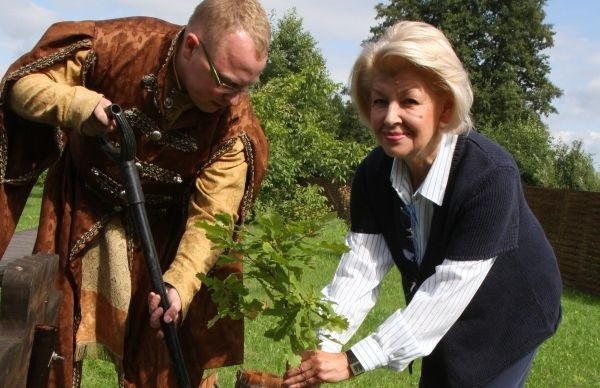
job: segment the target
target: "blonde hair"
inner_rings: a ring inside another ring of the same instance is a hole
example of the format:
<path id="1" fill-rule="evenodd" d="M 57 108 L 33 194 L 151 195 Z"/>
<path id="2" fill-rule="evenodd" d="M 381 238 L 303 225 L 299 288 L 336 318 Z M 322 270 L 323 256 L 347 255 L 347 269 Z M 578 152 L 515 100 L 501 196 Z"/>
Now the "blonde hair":
<path id="1" fill-rule="evenodd" d="M 468 75 L 445 35 L 438 29 L 426 23 L 411 21 L 401 21 L 390 27 L 379 40 L 366 46 L 354 64 L 350 78 L 350 89 L 352 98 L 362 120 L 368 125 L 369 121 L 371 104 L 370 97 L 374 71 L 383 71 L 394 74 L 400 71 L 408 65 L 418 69 L 424 70 L 434 75 L 438 81 L 434 86 L 451 93 L 453 100 L 453 111 L 447 127 L 449 132 L 460 133 L 467 131 L 472 127 L 472 120 L 470 111 L 473 101 L 473 93 Z"/>
<path id="2" fill-rule="evenodd" d="M 237 31 L 242 30 L 248 33 L 252 39 L 255 45 L 257 57 L 266 57 L 268 53 L 271 37 L 271 31 L 268 17 L 265 11 L 258 1 L 254 0 L 203 0 L 195 9 L 188 22 L 188 28 L 198 31 L 198 29 L 204 32 L 203 36 L 206 44 L 210 46 L 216 45 L 223 36 Z"/>

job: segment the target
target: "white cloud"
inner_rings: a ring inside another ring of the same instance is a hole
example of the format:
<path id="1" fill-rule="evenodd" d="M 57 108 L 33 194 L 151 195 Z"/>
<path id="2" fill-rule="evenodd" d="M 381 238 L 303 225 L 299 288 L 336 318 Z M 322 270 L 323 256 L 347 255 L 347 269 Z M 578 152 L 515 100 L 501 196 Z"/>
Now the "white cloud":
<path id="1" fill-rule="evenodd" d="M 0 29 L 1 36 L 0 41 L 0 71 L 4 71 L 9 64 L 34 45 L 41 36 L 44 30 L 52 23 L 58 20 L 59 15 L 32 2 L 26 2 L 17 6 L 12 1 L 0 0 Z"/>
<path id="2" fill-rule="evenodd" d="M 554 27 L 556 32 L 553 48 L 548 51 L 551 68 L 550 79 L 554 84 L 563 90 L 563 95 L 553 103 L 559 112 L 545 120 L 549 127 L 551 133 L 555 138 L 560 139 L 569 144 L 574 140 L 582 140 L 584 151 L 594 154 L 595 168 L 600 171 L 600 116 L 597 109 L 600 105 L 600 77 L 598 73 L 598 66 L 600 62 L 600 36 L 589 38 L 575 28 L 559 25 Z"/>

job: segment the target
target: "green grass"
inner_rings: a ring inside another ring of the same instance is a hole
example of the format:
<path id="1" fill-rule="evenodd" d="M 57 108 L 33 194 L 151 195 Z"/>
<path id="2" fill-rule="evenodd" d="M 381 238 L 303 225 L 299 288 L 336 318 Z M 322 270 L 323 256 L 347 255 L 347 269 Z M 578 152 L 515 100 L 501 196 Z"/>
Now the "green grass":
<path id="1" fill-rule="evenodd" d="M 41 202 L 42 190 L 40 186 L 36 185 L 32 190 L 22 214 L 19 220 L 19 222 L 16 228 L 17 231 L 37 227 Z"/>
<path id="2" fill-rule="evenodd" d="M 584 294 L 567 288 L 562 297 L 563 311 L 563 320 L 556 335 L 543 344 L 536 358 L 526 386 L 530 388 L 565 387 L 600 387 L 600 298 Z M 267 317 L 261 317 L 255 321 L 248 321 L 246 325 L 246 338 L 245 361 L 244 365 L 217 369 L 221 387 L 234 387 L 235 373 L 240 369 L 255 369 L 280 374 L 284 371 L 286 359 L 283 345 L 264 338 L 261 334 L 261 328 L 268 324 Z M 400 285 L 400 279 L 397 271 L 392 271 L 385 280 L 378 304 L 369 315 L 355 338 L 361 338 L 373 330 L 393 311 L 403 305 L 404 301 Z M 379 388 L 418 387 L 420 362 L 416 361 L 412 376 L 406 371 L 399 373 L 383 369 L 367 373 L 353 380 L 335 385 L 340 388 L 359 387 L 375 387 Z M 84 373 L 82 386 L 86 388 L 107 388 L 118 387 L 117 378 L 112 364 L 99 360 L 86 360 L 84 364 Z M 318 264 L 320 269 L 315 271 L 307 286 L 321 288 L 329 281 L 337 265 L 337 257 L 331 257 Z M 40 190 L 35 188 L 18 228 L 23 229 L 36 226 L 40 200 Z M 333 239 L 342 239 L 344 231 L 340 230 Z"/>

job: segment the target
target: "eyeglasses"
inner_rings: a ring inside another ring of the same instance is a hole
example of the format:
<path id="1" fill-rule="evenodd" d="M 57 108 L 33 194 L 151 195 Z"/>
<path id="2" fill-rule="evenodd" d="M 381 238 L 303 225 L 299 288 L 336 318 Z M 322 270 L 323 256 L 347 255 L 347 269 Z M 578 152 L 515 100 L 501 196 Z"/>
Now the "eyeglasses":
<path id="1" fill-rule="evenodd" d="M 209 65 L 209 70 L 217 86 L 229 94 L 237 94 L 247 92 L 251 87 L 243 87 L 243 88 L 232 86 L 228 84 L 221 81 L 219 74 L 215 67 L 213 62 L 205 46 L 202 41 L 199 41 L 206 58 Z"/>

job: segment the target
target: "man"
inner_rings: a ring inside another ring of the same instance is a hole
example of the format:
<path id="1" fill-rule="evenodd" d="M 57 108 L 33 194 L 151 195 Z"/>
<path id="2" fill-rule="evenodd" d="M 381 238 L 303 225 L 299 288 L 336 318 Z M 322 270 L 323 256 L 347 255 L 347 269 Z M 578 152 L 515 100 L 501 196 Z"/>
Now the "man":
<path id="1" fill-rule="evenodd" d="M 63 22 L 52 25 L 34 48 L 11 65 L 0 85 L 0 202 L 0 252 L 4 252 L 29 192 L 40 172 L 49 167 L 45 183 L 36 250 L 60 255 L 60 267 L 55 284 L 62 291 L 58 352 L 65 360 L 52 362 L 49 385 L 61 387 L 80 385 L 83 356 L 100 353 L 116 362 L 122 386 L 176 386 L 165 344 L 156 334 L 160 319 L 177 322 L 187 370 L 194 386 L 199 386 L 204 369 L 242 362 L 243 351 L 243 322 L 223 321 L 208 329 L 205 323 L 213 317 L 216 309 L 196 275 L 199 271 L 221 277 L 240 270 L 237 266 L 213 267 L 217 257 L 196 221 L 211 220 L 218 212 L 228 212 L 241 224 L 255 196 L 266 170 L 267 148 L 265 136 L 252 110 L 246 91 L 256 83 L 265 65 L 270 37 L 269 21 L 264 10 L 256 0 L 206 0 L 199 4 L 185 28 L 152 18 L 136 17 L 103 21 Z M 105 111 L 112 102 L 120 104 L 135 133 L 137 144 L 136 160 L 146 200 L 147 211 L 171 305 L 163 318 L 158 296 L 150 292 L 151 287 L 134 227 L 123 197 L 123 185 L 117 166 L 100 150 L 97 136 L 106 135 L 115 143 L 119 140 L 114 121 Z"/>

